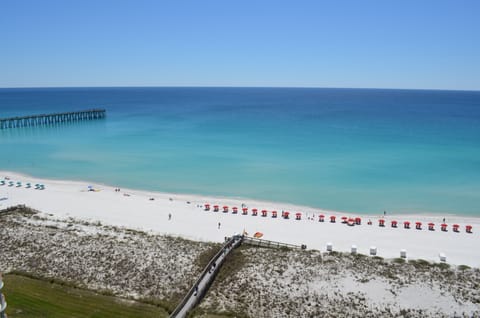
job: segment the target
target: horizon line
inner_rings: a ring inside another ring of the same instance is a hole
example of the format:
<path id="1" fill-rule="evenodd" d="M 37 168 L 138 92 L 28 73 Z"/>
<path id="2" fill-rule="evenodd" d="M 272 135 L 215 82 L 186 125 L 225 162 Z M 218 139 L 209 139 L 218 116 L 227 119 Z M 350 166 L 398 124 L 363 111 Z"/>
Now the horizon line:
<path id="1" fill-rule="evenodd" d="M 353 89 L 376 90 L 408 90 L 431 91 L 452 91 L 475 92 L 480 92 L 480 89 L 454 89 L 432 88 L 391 88 L 369 87 L 346 87 L 312 86 L 245 86 L 223 85 L 183 85 L 185 86 L 175 85 L 154 86 L 148 85 L 144 86 L 140 85 L 120 85 L 116 86 L 12 86 L 0 87 L 0 89 L 64 89 L 91 88 L 95 89 L 108 88 L 251 88 L 256 88 L 260 89 L 269 88 L 300 89 Z"/>

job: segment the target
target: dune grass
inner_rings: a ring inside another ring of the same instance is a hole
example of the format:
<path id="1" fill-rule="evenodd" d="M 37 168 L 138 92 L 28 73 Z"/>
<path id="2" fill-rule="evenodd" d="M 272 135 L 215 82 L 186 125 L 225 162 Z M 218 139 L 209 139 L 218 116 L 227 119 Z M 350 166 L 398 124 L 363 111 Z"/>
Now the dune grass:
<path id="1" fill-rule="evenodd" d="M 38 318 L 47 317 L 51 318 L 78 317 L 128 317 L 168 317 L 168 313 L 162 308 L 134 301 L 99 294 L 91 291 L 80 289 L 43 280 L 35 279 L 15 274 L 4 275 L 4 281 L 5 285 L 3 290 L 8 304 L 7 310 L 7 314 L 12 317 L 20 318 L 33 317 Z"/>

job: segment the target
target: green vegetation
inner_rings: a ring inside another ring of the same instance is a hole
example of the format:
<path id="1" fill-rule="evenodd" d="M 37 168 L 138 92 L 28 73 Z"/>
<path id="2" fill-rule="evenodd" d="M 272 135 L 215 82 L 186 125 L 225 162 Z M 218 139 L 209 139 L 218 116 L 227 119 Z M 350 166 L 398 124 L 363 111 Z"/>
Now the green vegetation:
<path id="1" fill-rule="evenodd" d="M 471 269 L 469 266 L 465 265 L 459 265 L 458 268 L 458 270 L 463 271 Z"/>
<path id="2" fill-rule="evenodd" d="M 90 291 L 43 280 L 35 279 L 15 274 L 4 275 L 5 285 L 3 291 L 6 297 L 8 303 L 7 312 L 9 316 L 17 318 L 32 317 L 38 318 L 47 317 L 51 318 L 76 317 L 89 317 L 93 318 L 98 317 L 168 317 L 168 313 L 164 309 L 140 302 L 103 295 Z"/>

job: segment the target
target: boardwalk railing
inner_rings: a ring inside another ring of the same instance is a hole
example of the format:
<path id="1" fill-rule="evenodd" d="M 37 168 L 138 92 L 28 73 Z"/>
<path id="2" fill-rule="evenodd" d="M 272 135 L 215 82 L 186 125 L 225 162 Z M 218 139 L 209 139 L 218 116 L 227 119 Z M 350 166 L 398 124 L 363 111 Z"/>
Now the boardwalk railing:
<path id="1" fill-rule="evenodd" d="M 243 242 L 243 243 L 255 246 L 265 247 L 278 248 L 285 248 L 302 249 L 306 249 L 306 245 L 297 245 L 272 241 L 261 239 L 249 237 L 244 237 Z"/>
<path id="2" fill-rule="evenodd" d="M 225 259 L 231 251 L 240 245 L 245 237 L 239 235 L 235 235 L 228 239 L 216 255 L 212 258 L 199 277 L 187 294 L 172 313 L 171 312 L 170 318 L 184 318 L 201 300 L 208 290 Z"/>
<path id="3" fill-rule="evenodd" d="M 43 114 L 27 116 L 16 117 L 6 118 L 0 118 L 0 129 L 14 128 L 47 125 L 68 122 L 91 120 L 97 119 L 101 119 L 106 117 L 106 109 L 91 109 L 82 111 L 70 112 L 47 114 Z"/>

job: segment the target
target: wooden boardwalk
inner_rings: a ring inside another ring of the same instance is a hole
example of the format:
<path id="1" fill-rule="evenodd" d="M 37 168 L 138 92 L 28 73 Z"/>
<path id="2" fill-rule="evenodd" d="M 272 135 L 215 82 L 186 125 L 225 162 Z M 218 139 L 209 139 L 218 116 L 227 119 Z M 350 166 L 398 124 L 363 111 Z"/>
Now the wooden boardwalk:
<path id="1" fill-rule="evenodd" d="M 45 114 L 26 116 L 6 118 L 0 118 L 0 129 L 27 127 L 49 125 L 63 123 L 68 122 L 83 121 L 99 119 L 102 119 L 106 117 L 106 109 L 91 109 L 88 110 L 72 112 Z"/>
<path id="2" fill-rule="evenodd" d="M 235 235 L 227 240 L 219 251 L 210 261 L 203 271 L 200 276 L 184 298 L 182 300 L 171 314 L 169 318 L 186 318 L 188 315 L 201 300 L 204 296 L 213 282 L 215 277 L 228 255 L 236 248 L 241 245 L 244 237 L 240 235 Z"/>

